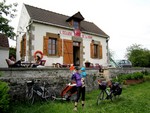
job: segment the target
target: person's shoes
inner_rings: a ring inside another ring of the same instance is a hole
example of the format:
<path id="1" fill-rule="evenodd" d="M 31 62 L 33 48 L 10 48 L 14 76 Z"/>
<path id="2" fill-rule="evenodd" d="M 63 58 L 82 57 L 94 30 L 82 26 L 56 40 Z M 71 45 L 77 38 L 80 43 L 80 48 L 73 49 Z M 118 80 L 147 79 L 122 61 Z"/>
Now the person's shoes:
<path id="1" fill-rule="evenodd" d="M 76 106 L 73 110 L 73 111 L 77 111 L 77 107 Z"/>
<path id="2" fill-rule="evenodd" d="M 82 109 L 84 109 L 84 103 L 82 106 Z"/>

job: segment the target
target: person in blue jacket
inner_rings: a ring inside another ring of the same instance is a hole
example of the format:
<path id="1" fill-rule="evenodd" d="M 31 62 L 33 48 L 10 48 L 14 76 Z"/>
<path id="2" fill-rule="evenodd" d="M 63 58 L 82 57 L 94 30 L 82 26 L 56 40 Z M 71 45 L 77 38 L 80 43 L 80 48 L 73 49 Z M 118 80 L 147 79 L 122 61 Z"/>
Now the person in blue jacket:
<path id="1" fill-rule="evenodd" d="M 79 70 L 81 70 L 81 78 L 85 78 L 87 76 L 86 72 L 85 67 L 83 67 Z"/>
<path id="2" fill-rule="evenodd" d="M 82 107 L 84 107 L 85 95 L 85 87 L 82 87 L 82 85 L 83 85 L 81 80 L 82 78 L 80 73 L 79 72 L 79 68 L 77 67 L 75 67 L 75 72 L 72 76 L 71 79 L 76 81 L 77 95 L 77 97 L 75 101 L 75 105 L 74 110 L 77 111 L 77 105 L 80 98 L 81 93 L 82 95 L 82 99 L 81 97 L 82 101 Z"/>

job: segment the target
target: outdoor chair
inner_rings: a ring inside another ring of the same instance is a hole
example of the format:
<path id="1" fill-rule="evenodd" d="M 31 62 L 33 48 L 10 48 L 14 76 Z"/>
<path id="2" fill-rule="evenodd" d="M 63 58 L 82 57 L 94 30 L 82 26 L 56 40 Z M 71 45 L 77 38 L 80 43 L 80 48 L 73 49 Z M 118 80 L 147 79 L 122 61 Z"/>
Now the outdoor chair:
<path id="1" fill-rule="evenodd" d="M 44 66 L 46 62 L 46 60 L 41 60 L 41 61 L 40 65 Z"/>

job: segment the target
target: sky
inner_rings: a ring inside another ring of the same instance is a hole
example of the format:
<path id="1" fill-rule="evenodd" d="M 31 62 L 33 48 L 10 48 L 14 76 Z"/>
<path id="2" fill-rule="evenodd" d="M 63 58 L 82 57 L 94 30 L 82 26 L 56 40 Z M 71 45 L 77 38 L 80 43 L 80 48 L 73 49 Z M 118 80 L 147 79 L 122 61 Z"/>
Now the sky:
<path id="1" fill-rule="evenodd" d="M 17 13 L 17 17 L 9 24 L 15 28 L 15 33 L 17 30 L 18 24 L 22 7 L 23 3 L 37 7 L 51 11 L 61 14 L 69 16 L 71 16 L 79 11 L 85 19 L 85 21 L 93 22 L 96 25 L 102 30 L 110 37 L 109 44 L 109 48 L 113 53 L 114 60 L 115 59 L 125 59 L 126 49 L 134 44 L 140 44 L 142 48 L 145 48 L 150 50 L 150 0 L 6 0 L 7 4 L 14 3 L 18 2 Z M 10 41 L 10 45 L 15 45 L 15 41 Z"/>

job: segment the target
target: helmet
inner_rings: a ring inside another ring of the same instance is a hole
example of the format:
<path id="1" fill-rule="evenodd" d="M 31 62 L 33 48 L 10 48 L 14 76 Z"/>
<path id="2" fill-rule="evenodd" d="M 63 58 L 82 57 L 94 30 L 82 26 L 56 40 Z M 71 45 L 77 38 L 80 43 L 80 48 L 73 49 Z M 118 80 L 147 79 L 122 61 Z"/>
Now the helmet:
<path id="1" fill-rule="evenodd" d="M 85 67 L 83 67 L 79 70 L 84 71 L 85 71 Z"/>

